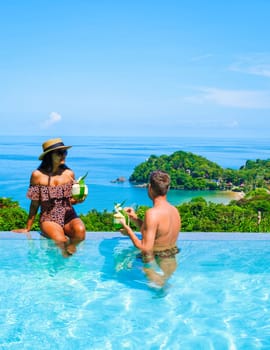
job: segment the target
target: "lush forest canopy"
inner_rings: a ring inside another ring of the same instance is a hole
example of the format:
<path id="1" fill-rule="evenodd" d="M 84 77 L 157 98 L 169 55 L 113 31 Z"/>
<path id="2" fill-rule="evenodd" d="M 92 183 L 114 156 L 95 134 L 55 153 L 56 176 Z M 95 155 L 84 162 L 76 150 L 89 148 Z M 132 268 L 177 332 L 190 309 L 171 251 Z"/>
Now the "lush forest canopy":
<path id="1" fill-rule="evenodd" d="M 168 172 L 171 177 L 171 188 L 177 189 L 200 190 L 232 190 L 245 192 L 245 197 L 237 201 L 232 201 L 227 205 L 208 202 L 200 197 L 195 198 L 189 202 L 176 206 L 180 213 L 182 220 L 182 231 L 189 232 L 270 232 L 270 196 L 269 192 L 270 166 L 270 160 L 249 160 L 237 170 L 225 169 L 201 156 L 181 151 L 177 151 L 171 155 L 156 156 L 152 155 L 144 162 L 138 165 L 130 177 L 130 181 L 136 185 L 142 185 L 147 184 L 150 172 L 158 169 Z M 11 231 L 12 229 L 25 227 L 28 214 L 24 209 L 20 208 L 19 203 L 9 198 L 0 198 L 0 231 Z M 115 231 L 113 224 L 113 213 L 105 211 L 101 212 L 93 210 L 84 215 L 80 215 L 88 231 L 110 232 Z M 143 219 L 147 206 L 139 206 L 137 210 L 138 216 Z M 32 230 L 39 231 L 39 219 L 37 215 Z"/>
<path id="2" fill-rule="evenodd" d="M 164 155 L 158 156 L 152 155 L 144 162 L 136 166 L 129 180 L 135 185 L 145 185 L 148 181 L 149 176 L 152 171 L 159 169 L 168 172 L 171 178 L 171 189 L 196 190 L 231 190 L 248 192 L 256 188 L 268 188 L 270 176 L 270 160 L 249 160 L 238 170 L 223 168 L 217 164 L 201 156 L 188 152 L 178 151 L 170 155 Z"/>
<path id="3" fill-rule="evenodd" d="M 237 201 L 232 201 L 227 205 L 208 202 L 199 196 L 189 202 L 176 206 L 180 213 L 182 220 L 182 232 L 270 232 L 270 195 L 267 190 L 258 189 L 249 193 L 243 198 Z M 18 203 L 3 197 L 0 201 L 0 231 L 10 231 L 15 228 L 21 228 L 25 227 L 27 216 L 26 211 L 19 207 Z M 105 211 L 101 212 L 94 210 L 80 216 L 85 224 L 87 231 L 111 232 L 115 231 L 113 224 L 113 213 Z M 139 206 L 136 210 L 139 217 L 143 219 L 146 211 L 149 208 L 145 206 Z M 38 216 L 32 228 L 33 231 L 39 231 Z"/>

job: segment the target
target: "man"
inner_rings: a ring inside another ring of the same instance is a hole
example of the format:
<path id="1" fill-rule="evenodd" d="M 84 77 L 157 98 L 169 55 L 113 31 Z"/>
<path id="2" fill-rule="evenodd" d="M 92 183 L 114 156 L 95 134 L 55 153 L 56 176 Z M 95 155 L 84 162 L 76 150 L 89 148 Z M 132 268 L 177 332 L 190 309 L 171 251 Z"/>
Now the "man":
<path id="1" fill-rule="evenodd" d="M 142 234 L 142 239 L 139 239 L 124 219 L 121 222 L 123 227 L 122 234 L 129 236 L 135 247 L 141 250 L 144 266 L 144 270 L 148 278 L 157 285 L 162 286 L 176 269 L 177 265 L 175 256 L 179 251 L 176 245 L 181 227 L 181 219 L 178 210 L 167 201 L 167 194 L 170 184 L 170 177 L 166 172 L 158 171 L 151 172 L 148 187 L 148 195 L 151 199 L 154 206 L 146 211 L 144 220 L 139 219 L 132 208 L 125 208 L 125 211 L 130 219 L 140 230 Z M 159 267 L 163 274 L 160 274 L 155 267 Z"/>

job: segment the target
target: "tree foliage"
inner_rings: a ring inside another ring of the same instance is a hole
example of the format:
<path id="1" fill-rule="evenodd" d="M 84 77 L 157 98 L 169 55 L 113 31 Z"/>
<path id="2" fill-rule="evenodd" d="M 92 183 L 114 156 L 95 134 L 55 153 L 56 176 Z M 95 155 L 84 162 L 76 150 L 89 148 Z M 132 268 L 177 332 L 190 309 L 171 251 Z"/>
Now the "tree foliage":
<path id="1" fill-rule="evenodd" d="M 171 178 L 171 188 L 191 190 L 227 190 L 244 191 L 246 194 L 244 198 L 238 201 L 232 201 L 227 205 L 210 203 L 199 197 L 177 206 L 182 218 L 182 231 L 189 232 L 197 231 L 206 232 L 270 232 L 270 196 L 268 191 L 270 178 L 270 160 L 248 160 L 239 170 L 225 169 L 201 156 L 189 152 L 177 151 L 171 155 L 151 156 L 144 162 L 136 166 L 129 180 L 136 185 L 146 184 L 151 172 L 158 169 L 168 172 Z M 28 215 L 26 211 L 19 207 L 19 203 L 9 198 L 0 198 L 0 231 L 9 231 L 15 228 L 24 228 Z M 113 213 L 102 211 L 93 210 L 80 216 L 86 227 L 86 231 L 97 231 L 110 232 L 115 231 L 113 224 Z M 137 210 L 138 216 L 143 219 L 147 207 L 141 205 Z M 40 230 L 39 223 L 39 217 L 37 214 L 32 230 Z"/>
<path id="2" fill-rule="evenodd" d="M 182 218 L 182 232 L 270 232 L 270 194 L 265 190 L 258 189 L 249 193 L 242 199 L 237 201 L 233 200 L 227 205 L 208 202 L 202 197 L 197 197 L 186 203 L 176 206 Z M 27 215 L 26 211 L 18 206 L 18 203 L 8 199 L 0 199 L 0 231 L 9 231 L 15 228 L 20 228 L 24 227 L 27 219 Z M 105 211 L 101 212 L 94 210 L 80 216 L 86 227 L 86 231 L 109 232 L 116 231 L 113 225 L 113 213 Z M 148 206 L 139 206 L 136 211 L 139 217 L 143 219 Z M 38 217 L 32 229 L 39 231 Z M 135 230 L 135 226 L 131 226 Z"/>
<path id="3" fill-rule="evenodd" d="M 0 198 L 0 231 L 10 231 L 16 228 L 24 228 L 27 220 L 28 214 L 24 209 L 20 208 L 18 201 L 14 201 L 10 198 Z M 33 231 L 39 230 L 38 215 L 37 217 L 32 228 Z"/>
<path id="4" fill-rule="evenodd" d="M 171 188 L 175 189 L 194 190 L 225 190 L 232 189 L 236 191 L 243 191 L 247 192 L 257 188 L 268 188 L 270 179 L 270 160 L 261 160 L 257 159 L 256 161 L 248 160 L 245 165 L 236 170 L 227 168 L 225 169 L 213 162 L 201 156 L 188 152 L 178 151 L 170 155 L 164 155 L 158 156 L 152 155 L 144 162 L 136 166 L 129 179 L 133 184 L 138 185 L 146 184 L 152 171 L 159 169 L 168 172 L 171 178 Z"/>

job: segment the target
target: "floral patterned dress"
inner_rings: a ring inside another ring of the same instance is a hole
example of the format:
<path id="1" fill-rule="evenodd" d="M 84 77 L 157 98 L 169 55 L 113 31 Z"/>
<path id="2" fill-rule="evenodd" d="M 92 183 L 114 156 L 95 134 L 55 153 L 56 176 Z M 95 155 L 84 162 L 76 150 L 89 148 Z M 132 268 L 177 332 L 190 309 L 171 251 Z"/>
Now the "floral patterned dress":
<path id="1" fill-rule="evenodd" d="M 62 227 L 73 219 L 78 217 L 75 211 L 70 202 L 71 195 L 72 191 L 72 187 L 73 183 L 71 182 L 61 185 L 54 186 L 46 185 L 30 185 L 27 193 L 27 197 L 32 200 L 41 202 L 40 203 L 41 210 L 40 215 L 40 223 L 45 221 L 49 221 L 57 223 Z"/>

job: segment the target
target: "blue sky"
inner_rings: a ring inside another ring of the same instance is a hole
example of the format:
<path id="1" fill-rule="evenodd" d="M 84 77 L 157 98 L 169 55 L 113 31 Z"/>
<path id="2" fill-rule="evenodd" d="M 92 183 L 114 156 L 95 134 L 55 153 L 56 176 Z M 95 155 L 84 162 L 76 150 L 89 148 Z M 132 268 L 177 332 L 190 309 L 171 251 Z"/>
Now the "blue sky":
<path id="1" fill-rule="evenodd" d="M 0 2 L 0 113 L 2 124 L 0 135 L 34 135 L 63 136 L 67 135 L 122 136 L 165 136 L 268 137 L 270 120 L 270 0 L 228 0 L 224 1 L 208 0 L 149 0 L 73 0 L 11 0 Z"/>

